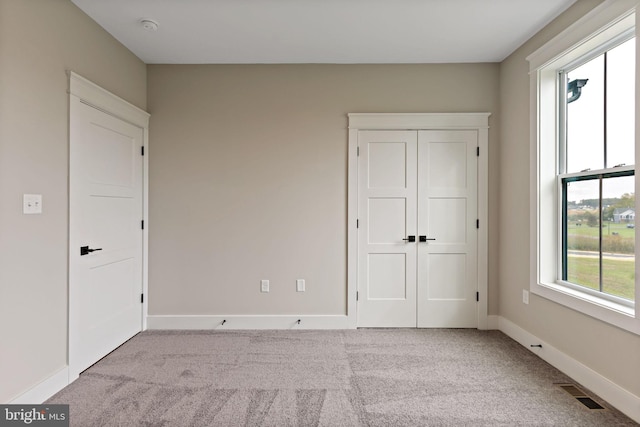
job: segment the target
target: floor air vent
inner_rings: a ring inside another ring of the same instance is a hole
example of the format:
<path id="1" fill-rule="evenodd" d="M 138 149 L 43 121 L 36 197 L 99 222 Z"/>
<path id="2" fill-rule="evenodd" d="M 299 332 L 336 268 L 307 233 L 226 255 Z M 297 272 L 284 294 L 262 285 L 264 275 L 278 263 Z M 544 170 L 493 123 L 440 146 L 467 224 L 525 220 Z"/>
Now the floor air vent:
<path id="1" fill-rule="evenodd" d="M 572 384 L 558 384 L 558 386 L 574 397 L 589 409 L 605 409 L 603 407 L 591 398 L 586 395 L 581 389 Z"/>

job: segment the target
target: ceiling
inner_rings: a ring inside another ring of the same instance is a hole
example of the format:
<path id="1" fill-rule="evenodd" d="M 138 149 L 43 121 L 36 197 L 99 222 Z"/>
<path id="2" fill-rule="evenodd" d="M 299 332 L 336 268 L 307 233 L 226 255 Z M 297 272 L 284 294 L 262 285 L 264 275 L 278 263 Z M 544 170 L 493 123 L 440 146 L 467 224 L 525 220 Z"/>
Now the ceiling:
<path id="1" fill-rule="evenodd" d="M 577 0 L 70 0 L 146 63 L 191 63 L 442 63 L 499 62 Z M 146 31 L 139 22 L 144 18 L 152 19 L 160 25 L 156 32 Z"/>

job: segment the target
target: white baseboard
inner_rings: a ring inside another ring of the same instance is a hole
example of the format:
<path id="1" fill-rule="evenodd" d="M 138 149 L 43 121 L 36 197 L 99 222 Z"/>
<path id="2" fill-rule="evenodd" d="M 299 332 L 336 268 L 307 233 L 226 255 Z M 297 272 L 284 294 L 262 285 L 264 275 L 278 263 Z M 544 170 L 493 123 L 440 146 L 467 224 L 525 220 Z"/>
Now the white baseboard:
<path id="1" fill-rule="evenodd" d="M 576 381 L 593 392 L 632 419 L 640 424 L 640 398 L 583 364 L 538 338 L 507 319 L 499 316 L 499 330 L 521 344 L 526 348 Z M 533 344 L 539 344 L 543 347 L 529 347 Z"/>
<path id="2" fill-rule="evenodd" d="M 640 423 L 640 398 L 619 386 L 590 368 L 528 332 L 506 318 L 498 316 L 488 316 L 488 329 L 498 329 L 564 373 L 602 398 L 635 421 Z M 195 316 L 148 316 L 148 329 L 214 329 L 218 330 L 233 329 L 349 329 L 348 316 Z M 40 383 L 10 401 L 9 404 L 40 404 L 69 384 L 69 368 L 64 367 Z M 541 344 L 542 348 L 531 348 L 530 344 Z M 300 318 L 300 325 L 296 322 Z M 222 325 L 223 320 L 227 321 Z"/>
<path id="3" fill-rule="evenodd" d="M 295 316 L 269 315 L 231 315 L 227 316 L 213 315 L 149 315 L 147 319 L 147 329 L 203 329 L 222 330 L 253 329 L 257 330 L 272 329 L 349 329 L 348 317 L 344 315 Z"/>
<path id="4" fill-rule="evenodd" d="M 61 390 L 69 384 L 69 371 L 67 366 L 52 375 L 48 378 L 33 387 L 10 401 L 9 404 L 40 404 Z"/>
<path id="5" fill-rule="evenodd" d="M 487 318 L 487 330 L 498 330 L 499 328 L 499 322 L 500 316 L 496 315 L 488 315 Z"/>

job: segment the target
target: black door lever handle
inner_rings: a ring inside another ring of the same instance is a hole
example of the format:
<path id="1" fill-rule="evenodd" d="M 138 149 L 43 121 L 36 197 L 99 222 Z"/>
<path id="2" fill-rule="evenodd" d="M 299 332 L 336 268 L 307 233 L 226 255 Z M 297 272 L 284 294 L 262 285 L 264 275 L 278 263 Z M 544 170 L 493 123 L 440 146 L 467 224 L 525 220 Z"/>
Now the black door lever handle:
<path id="1" fill-rule="evenodd" d="M 82 246 L 80 249 L 80 255 L 83 256 L 96 251 L 100 251 L 103 249 L 101 248 L 91 249 L 87 246 Z"/>
<path id="2" fill-rule="evenodd" d="M 427 236 L 422 235 L 420 236 L 419 237 L 419 241 L 422 242 L 430 241 L 434 241 L 437 239 L 433 238 L 427 238 Z"/>
<path id="3" fill-rule="evenodd" d="M 404 241 L 413 242 L 415 242 L 416 241 L 415 236 L 411 235 L 406 238 L 403 238 Z"/>

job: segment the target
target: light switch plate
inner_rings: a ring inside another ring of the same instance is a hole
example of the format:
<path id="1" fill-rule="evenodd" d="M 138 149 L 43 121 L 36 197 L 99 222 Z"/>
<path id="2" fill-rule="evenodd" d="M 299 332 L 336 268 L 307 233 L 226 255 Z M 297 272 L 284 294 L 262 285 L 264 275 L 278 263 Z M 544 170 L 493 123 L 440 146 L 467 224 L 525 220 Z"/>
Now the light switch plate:
<path id="1" fill-rule="evenodd" d="M 23 194 L 23 214 L 42 214 L 42 195 L 38 194 Z"/>
<path id="2" fill-rule="evenodd" d="M 270 287 L 269 280 L 261 280 L 261 292 L 268 293 L 270 289 L 268 288 Z"/>
<path id="3" fill-rule="evenodd" d="M 305 292 L 305 280 L 303 279 L 297 279 L 296 282 L 296 288 L 297 292 Z"/>

